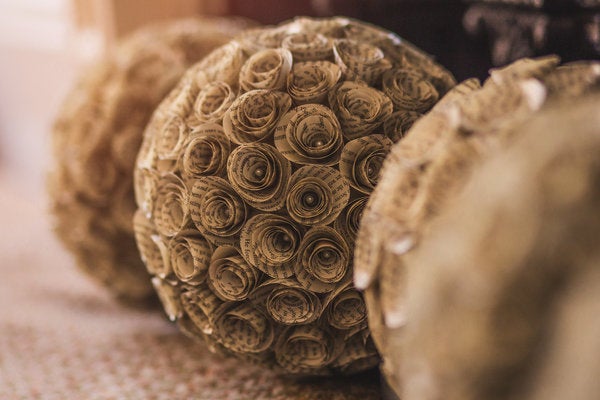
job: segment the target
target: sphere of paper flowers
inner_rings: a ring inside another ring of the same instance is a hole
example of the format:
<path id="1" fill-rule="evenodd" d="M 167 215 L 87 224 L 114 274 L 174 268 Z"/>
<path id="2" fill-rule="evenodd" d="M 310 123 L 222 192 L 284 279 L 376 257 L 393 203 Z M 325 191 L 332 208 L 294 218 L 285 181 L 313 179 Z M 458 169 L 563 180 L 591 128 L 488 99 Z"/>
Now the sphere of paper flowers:
<path id="1" fill-rule="evenodd" d="M 316 375 L 354 372 L 375 366 L 379 359 L 370 339 L 363 296 L 352 286 L 353 243 L 365 202 L 377 182 L 379 169 L 394 140 L 401 138 L 405 129 L 455 83 L 451 75 L 412 46 L 385 30 L 344 18 L 318 20 L 300 18 L 283 25 L 246 32 L 193 66 L 155 112 L 145 134 L 134 176 L 138 209 L 134 221 L 137 244 L 169 317 L 192 337 L 205 339 L 212 348 L 293 374 Z"/>
<path id="2" fill-rule="evenodd" d="M 414 273 L 410 279 L 412 287 L 407 304 L 409 321 L 403 332 L 401 398 L 425 400 L 524 399 L 564 399 L 577 392 L 577 398 L 591 400 L 600 398 L 598 351 L 600 344 L 600 321 L 596 317 L 600 311 L 600 163 L 600 94 L 551 106 L 531 118 L 518 128 L 520 136 L 476 169 L 456 203 L 444 208 L 436 222 L 435 233 L 427 237 L 415 254 Z"/>
<path id="3" fill-rule="evenodd" d="M 55 163 L 49 186 L 52 213 L 55 217 L 55 231 L 64 244 L 75 256 L 77 265 L 88 274 L 105 285 L 122 300 L 136 302 L 143 301 L 153 294 L 152 286 L 138 253 L 133 236 L 132 218 L 135 210 L 133 187 L 133 167 L 142 139 L 144 129 L 153 111 L 189 66 L 251 24 L 242 19 L 189 19 L 159 25 L 141 30 L 121 43 L 107 58 L 85 70 L 83 75 L 69 95 L 57 118 L 53 131 L 53 142 Z"/>
<path id="4" fill-rule="evenodd" d="M 357 237 L 355 256 L 355 282 L 357 287 L 364 289 L 370 327 L 374 341 L 382 355 L 384 372 L 391 386 L 400 394 L 409 377 L 402 374 L 408 361 L 418 365 L 420 355 L 414 354 L 411 360 L 405 360 L 406 333 L 412 318 L 422 318 L 417 312 L 409 315 L 411 294 L 432 289 L 424 285 L 414 286 L 413 277 L 426 269 L 432 278 L 435 272 L 420 260 L 421 247 L 435 232 L 434 222 L 437 216 L 453 203 L 472 173 L 481 162 L 518 138 L 525 130 L 520 128 L 531 118 L 558 103 L 567 103 L 589 96 L 590 92 L 597 92 L 600 81 L 600 63 L 592 61 L 561 65 L 558 56 L 549 56 L 536 59 L 523 59 L 501 69 L 492 70 L 490 78 L 482 85 L 474 78 L 457 85 L 437 103 L 429 113 L 413 125 L 405 139 L 394 145 L 382 169 L 380 182 L 368 201 Z M 495 237 L 487 236 L 483 245 L 493 249 Z M 412 377 L 417 385 L 422 376 L 414 369 Z M 457 239 L 448 234 L 448 248 L 452 248 Z M 425 301 L 414 303 L 414 309 L 425 308 Z M 463 224 L 469 224 L 472 217 L 465 212 Z M 409 398 L 427 398 L 417 395 Z M 447 397 L 446 391 L 439 398 Z M 489 398 L 482 395 L 475 398 Z M 546 145 L 541 139 L 540 146 Z"/>

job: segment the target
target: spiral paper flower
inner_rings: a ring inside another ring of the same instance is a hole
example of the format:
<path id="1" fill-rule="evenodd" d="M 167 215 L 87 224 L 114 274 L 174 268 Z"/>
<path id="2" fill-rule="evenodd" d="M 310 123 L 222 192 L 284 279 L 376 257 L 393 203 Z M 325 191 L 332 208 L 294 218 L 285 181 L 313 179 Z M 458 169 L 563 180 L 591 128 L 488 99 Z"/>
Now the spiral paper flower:
<path id="1" fill-rule="evenodd" d="M 376 186 L 382 164 L 393 143 L 390 139 L 382 135 L 371 135 L 366 137 L 355 139 L 347 143 L 343 150 L 340 165 L 340 171 L 353 188 L 368 195 Z"/>
<path id="2" fill-rule="evenodd" d="M 212 256 L 208 270 L 209 283 L 215 294 L 224 301 L 241 301 L 246 299 L 254 290 L 261 278 L 262 274 L 255 268 L 249 265 L 234 247 L 226 246 L 221 246 L 215 250 Z"/>
<path id="3" fill-rule="evenodd" d="M 295 272 L 298 282 L 307 289 L 319 293 L 324 293 L 335 289 L 343 278 L 347 276 L 351 256 L 349 247 L 340 234 L 330 227 L 314 227 L 306 233 L 300 245 L 298 258 L 295 265 Z"/>
<path id="4" fill-rule="evenodd" d="M 216 246 L 223 245 L 239 245 L 239 233 L 247 218 L 247 208 L 243 201 L 226 180 L 216 177 L 203 177 L 195 180 L 190 199 L 191 217 L 197 229 L 201 233 Z"/>
<path id="5" fill-rule="evenodd" d="M 329 92 L 329 102 L 331 107 L 337 115 L 343 130 L 344 136 L 348 139 L 354 139 L 371 133 L 383 123 L 393 113 L 393 105 L 391 99 L 380 91 L 360 82 L 345 81 L 337 85 L 334 89 Z"/>
<path id="6" fill-rule="evenodd" d="M 267 90 L 253 90 L 246 93 L 237 98 L 225 114 L 223 122 L 223 127 L 227 136 L 233 143 L 238 144 L 248 143 L 267 140 L 272 134 L 276 124 L 281 116 L 290 108 L 292 102 L 290 97 L 287 93 Z"/>
<path id="7" fill-rule="evenodd" d="M 299 62 L 293 66 L 291 73 L 288 77 L 287 84 L 290 95 L 296 104 L 317 103 L 323 103 L 332 87 L 336 85 L 342 75 L 340 67 L 335 64 L 328 61 L 310 61 L 306 62 Z"/>
<path id="8" fill-rule="evenodd" d="M 136 209 L 132 184 L 135 159 L 141 144 L 144 129 L 153 111 L 190 65 L 199 60 L 216 47 L 224 44 L 242 29 L 252 24 L 240 19 L 211 18 L 182 20 L 143 29 L 121 43 L 105 58 L 94 63 L 83 71 L 81 78 L 67 97 L 54 125 L 52 137 L 55 163 L 49 186 L 52 213 L 55 218 L 55 231 L 63 243 L 74 256 L 77 266 L 125 302 L 145 302 L 153 296 L 154 291 L 135 244 L 132 219 Z M 182 142 L 170 142 L 173 138 L 184 139 L 185 133 L 180 119 L 174 117 L 162 144 L 157 149 L 163 154 L 171 155 L 173 147 L 181 148 Z M 154 199 L 155 170 L 139 171 L 135 174 L 146 176 L 143 205 L 144 214 L 148 215 Z M 150 264 L 155 265 L 152 257 L 147 257 Z"/>
<path id="9" fill-rule="evenodd" d="M 283 116 L 276 130 L 275 139 L 275 144 L 280 153 L 292 162 L 306 164 L 314 164 L 333 165 L 338 163 L 343 144 L 343 139 L 340 125 L 334 113 L 327 107 L 317 104 L 300 105 Z"/>
<path id="10" fill-rule="evenodd" d="M 186 142 L 183 147 L 183 154 L 180 159 L 181 163 L 181 172 L 184 178 L 189 179 L 197 178 L 204 176 L 220 175 L 224 173 L 226 168 L 227 162 L 231 147 L 229 140 L 225 136 L 222 127 L 217 124 L 204 124 L 196 130 L 191 132 Z"/>
<path id="11" fill-rule="evenodd" d="M 242 67 L 240 74 L 239 83 L 242 90 L 247 91 L 261 89 L 281 90 L 285 88 L 287 77 L 292 65 L 292 53 L 288 50 L 280 48 L 278 49 L 267 49 L 257 52 L 248 59 Z"/>
<path id="12" fill-rule="evenodd" d="M 291 174 L 291 164 L 272 145 L 261 143 L 250 143 L 236 148 L 229 158 L 227 171 L 229 180 L 232 186 L 248 204 L 261 211 L 276 211 L 284 207 L 286 192 Z"/>
<path id="13" fill-rule="evenodd" d="M 175 89 L 154 113 L 138 156 L 135 177 L 139 224 L 136 230 L 140 248 L 169 316 L 191 337 L 204 339 L 212 349 L 289 373 L 309 375 L 352 373 L 374 367 L 379 361 L 365 321 L 365 300 L 351 285 L 353 248 L 360 218 L 371 191 L 377 183 L 382 161 L 394 140 L 401 138 L 416 109 L 426 111 L 418 90 L 407 98 L 407 108 L 392 101 L 402 96 L 394 91 L 404 89 L 400 80 L 383 92 L 385 72 L 406 68 L 424 71 L 421 78 L 442 95 L 453 85 L 453 77 L 420 52 L 387 31 L 344 18 L 320 19 L 300 18 L 281 26 L 249 30 L 187 71 Z M 410 84 L 420 88 L 417 80 Z"/>

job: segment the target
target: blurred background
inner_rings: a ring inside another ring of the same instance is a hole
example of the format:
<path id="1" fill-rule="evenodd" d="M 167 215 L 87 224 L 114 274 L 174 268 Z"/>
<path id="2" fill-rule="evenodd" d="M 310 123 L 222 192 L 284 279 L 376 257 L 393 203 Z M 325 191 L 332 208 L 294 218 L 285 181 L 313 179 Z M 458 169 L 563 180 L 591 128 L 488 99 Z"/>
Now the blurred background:
<path id="1" fill-rule="evenodd" d="M 242 15 L 269 25 L 299 15 L 323 16 L 347 15 L 378 24 L 395 32 L 433 55 L 461 80 L 473 76 L 484 77 L 489 67 L 505 64 L 519 57 L 557 52 L 567 61 L 583 58 L 598 58 L 600 53 L 600 15 L 591 9 L 572 6 L 577 1 L 559 0 L 545 0 L 540 8 L 532 8 L 496 5 L 489 1 L 431 0 L 0 0 L 0 175 L 27 193 L 43 194 L 45 171 L 49 162 L 48 141 L 52 119 L 67 90 L 77 76 L 80 67 L 111 48 L 118 39 L 140 26 L 159 20 L 198 14 L 209 15 Z"/>

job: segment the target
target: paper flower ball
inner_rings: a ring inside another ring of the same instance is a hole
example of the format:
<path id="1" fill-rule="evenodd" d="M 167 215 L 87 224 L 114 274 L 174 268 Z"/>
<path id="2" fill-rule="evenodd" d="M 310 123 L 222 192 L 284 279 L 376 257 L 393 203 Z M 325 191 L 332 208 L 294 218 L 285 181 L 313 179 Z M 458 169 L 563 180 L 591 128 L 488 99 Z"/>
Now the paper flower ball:
<path id="1" fill-rule="evenodd" d="M 53 144 L 55 163 L 49 187 L 52 213 L 55 217 L 55 231 L 64 244 L 74 255 L 78 266 L 125 301 L 141 302 L 154 293 L 135 244 L 132 223 L 135 206 L 133 190 L 133 167 L 142 139 L 144 129 L 153 111 L 189 66 L 251 24 L 243 20 L 207 19 L 195 19 L 174 22 L 141 30 L 126 40 L 104 60 L 88 68 L 69 95 L 56 121 L 53 132 Z"/>
<path id="2" fill-rule="evenodd" d="M 542 399 L 555 400 L 575 397 L 582 400 L 600 399 L 598 350 L 600 346 L 600 258 L 600 122 L 600 99 L 599 94 L 578 100 L 552 106 L 518 128 L 519 138 L 477 169 L 456 202 L 443 209 L 430 236 L 424 238 L 414 257 L 414 273 L 411 278 L 407 306 L 409 321 L 403 333 L 402 362 L 402 398 L 409 400 Z"/>
<path id="3" fill-rule="evenodd" d="M 393 147 L 383 167 L 379 184 L 367 204 L 356 243 L 355 260 L 355 282 L 357 287 L 364 289 L 369 318 L 369 324 L 376 344 L 383 357 L 383 369 L 393 387 L 400 393 L 403 380 L 401 376 L 403 333 L 411 322 L 408 318 L 406 298 L 410 292 L 417 289 L 410 286 L 412 272 L 425 268 L 414 260 L 414 255 L 428 235 L 434 233 L 430 223 L 460 192 L 473 169 L 503 145 L 511 142 L 522 133 L 518 128 L 534 115 L 560 101 L 568 102 L 598 90 L 600 79 L 600 62 L 581 62 L 559 66 L 559 58 L 551 56 L 538 59 L 524 59 L 502 69 L 492 71 L 491 76 L 481 88 L 478 80 L 468 80 L 456 86 L 424 117 L 413 126 L 406 137 Z M 495 240 L 490 236 L 490 245 Z"/>
<path id="4" fill-rule="evenodd" d="M 412 46 L 385 30 L 344 18 L 317 20 L 302 18 L 279 26 L 247 32 L 220 48 L 190 69 L 152 116 L 137 162 L 135 174 L 136 200 L 139 208 L 134 221 L 137 244 L 168 315 L 193 337 L 204 339 L 215 349 L 293 374 L 317 375 L 354 372 L 375 366 L 379 358 L 370 340 L 363 298 L 352 285 L 353 243 L 365 202 L 377 183 L 379 169 L 393 142 L 403 135 L 405 129 L 454 84 L 452 76 Z"/>

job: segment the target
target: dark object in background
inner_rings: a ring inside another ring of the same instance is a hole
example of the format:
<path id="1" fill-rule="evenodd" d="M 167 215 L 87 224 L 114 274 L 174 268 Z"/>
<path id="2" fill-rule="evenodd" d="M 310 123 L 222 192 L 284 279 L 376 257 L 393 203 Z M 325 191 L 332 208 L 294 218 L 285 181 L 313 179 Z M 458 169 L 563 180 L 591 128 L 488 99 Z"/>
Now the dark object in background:
<path id="1" fill-rule="evenodd" d="M 524 7 L 548 10 L 562 10 L 580 8 L 600 8 L 600 0 L 466 0 L 471 2 L 503 4 L 508 5 L 515 5 Z"/>
<path id="2" fill-rule="evenodd" d="M 474 39 L 486 43 L 489 48 L 491 59 L 494 66 L 504 65 L 522 57 L 532 57 L 552 53 L 560 55 L 565 62 L 583 59 L 600 59 L 600 12 L 586 11 L 575 11 L 564 13 L 555 13 L 532 9 L 482 4 L 475 4 L 468 9 L 464 16 L 464 28 Z M 588 3 L 600 3 L 589 1 Z"/>

